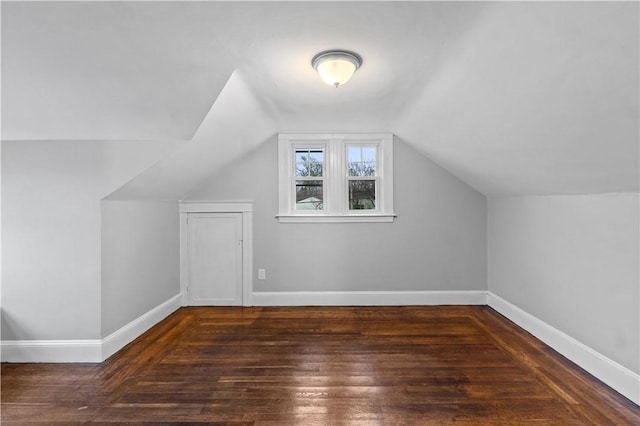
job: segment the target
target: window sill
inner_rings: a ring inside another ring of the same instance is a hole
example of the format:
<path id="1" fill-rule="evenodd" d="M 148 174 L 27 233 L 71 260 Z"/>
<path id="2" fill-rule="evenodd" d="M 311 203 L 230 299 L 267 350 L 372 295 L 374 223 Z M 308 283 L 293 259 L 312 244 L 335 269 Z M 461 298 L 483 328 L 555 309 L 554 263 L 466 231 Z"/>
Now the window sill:
<path id="1" fill-rule="evenodd" d="M 280 223 L 388 223 L 393 222 L 397 215 L 395 214 L 377 214 L 355 215 L 312 215 L 306 214 L 304 215 L 277 215 L 276 217 Z"/>

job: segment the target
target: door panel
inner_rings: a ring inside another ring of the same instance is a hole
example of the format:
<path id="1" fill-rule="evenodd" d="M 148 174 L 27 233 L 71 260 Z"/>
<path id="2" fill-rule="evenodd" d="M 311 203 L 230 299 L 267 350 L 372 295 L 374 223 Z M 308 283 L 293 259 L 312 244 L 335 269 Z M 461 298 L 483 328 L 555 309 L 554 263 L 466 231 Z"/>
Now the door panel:
<path id="1" fill-rule="evenodd" d="M 187 289 L 189 305 L 232 305 L 236 306 L 242 304 L 242 213 L 189 213 L 187 225 L 188 231 L 188 285 Z"/>

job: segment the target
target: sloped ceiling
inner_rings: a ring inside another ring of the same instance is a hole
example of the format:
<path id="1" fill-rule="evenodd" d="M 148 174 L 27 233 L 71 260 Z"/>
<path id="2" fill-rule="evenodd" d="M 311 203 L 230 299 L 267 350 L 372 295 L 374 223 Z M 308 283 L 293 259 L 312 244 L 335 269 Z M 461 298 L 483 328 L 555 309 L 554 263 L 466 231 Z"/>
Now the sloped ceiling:
<path id="1" fill-rule="evenodd" d="M 637 2 L 506 2 L 99 2 L 2 2 L 2 139 L 192 140 L 234 70 L 240 72 L 274 131 L 391 131 L 485 194 L 554 194 L 635 191 L 639 190 L 639 11 Z M 347 48 L 363 55 L 363 66 L 348 84 L 337 89 L 322 84 L 309 64 L 313 54 L 328 48 Z M 233 150 L 219 149 L 220 157 Z M 252 117 L 242 116 L 250 127 Z"/>
<path id="2" fill-rule="evenodd" d="M 275 126 L 270 116 L 266 114 L 248 86 L 238 72 L 234 72 L 231 76 L 192 139 L 170 155 L 155 164 L 109 195 L 105 199 L 154 199 L 183 200 L 199 183 L 204 181 L 221 167 L 261 145 L 273 135 Z"/>

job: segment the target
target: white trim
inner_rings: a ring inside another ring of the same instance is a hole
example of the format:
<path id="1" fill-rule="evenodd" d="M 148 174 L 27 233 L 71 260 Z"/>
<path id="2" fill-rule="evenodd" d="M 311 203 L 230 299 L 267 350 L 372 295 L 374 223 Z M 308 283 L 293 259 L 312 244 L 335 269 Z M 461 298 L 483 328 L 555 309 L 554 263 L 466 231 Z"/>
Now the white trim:
<path id="1" fill-rule="evenodd" d="M 384 222 L 393 222 L 397 215 L 393 214 L 386 215 L 380 214 L 369 214 L 365 215 L 315 215 L 276 215 L 280 223 L 307 223 L 311 222 L 316 223 L 361 223 Z"/>
<path id="2" fill-rule="evenodd" d="M 102 362 L 102 341 L 98 339 L 94 340 L 35 340 L 13 341 L 1 341 L 1 358 L 2 362 L 41 362 L 58 363 L 81 362 Z"/>
<path id="3" fill-rule="evenodd" d="M 242 211 L 242 227 L 243 239 L 242 254 L 243 258 L 242 283 L 243 288 L 242 299 L 242 306 L 252 306 L 253 278 L 253 227 L 252 229 L 253 218 L 252 211 L 248 210 Z"/>
<path id="4" fill-rule="evenodd" d="M 298 292 L 253 292 L 253 302 L 255 306 L 384 306 L 407 305 L 486 305 L 486 291 L 331 291 L 309 292 L 302 291 Z"/>
<path id="5" fill-rule="evenodd" d="M 179 204 L 179 213 L 210 213 L 233 212 L 253 212 L 252 201 L 226 201 L 222 202 L 220 201 L 216 202 L 198 201 L 181 201 Z"/>
<path id="6" fill-rule="evenodd" d="M 188 273 L 188 240 L 187 236 L 188 230 L 188 214 L 184 212 L 179 212 L 180 252 L 180 283 L 181 305 L 186 307 L 188 304 L 187 295 Z M 180 204 L 180 208 L 182 208 L 182 204 Z"/>
<path id="7" fill-rule="evenodd" d="M 187 257 L 188 249 L 188 213 L 242 213 L 242 253 L 243 257 L 242 276 L 242 306 L 252 306 L 253 276 L 253 229 L 252 225 L 253 219 L 253 206 L 252 201 L 182 201 L 179 203 L 180 227 L 180 287 L 182 298 L 182 306 L 188 306 L 187 294 L 188 272 L 188 261 Z"/>
<path id="8" fill-rule="evenodd" d="M 28 362 L 71 363 L 88 362 L 95 363 L 103 361 L 135 339 L 179 308 L 180 306 L 181 295 L 176 295 L 121 328 L 103 339 L 87 340 L 40 340 L 0 341 L 1 362 Z"/>
<path id="9" fill-rule="evenodd" d="M 147 312 L 114 332 L 109 335 L 102 340 L 102 360 L 105 360 L 131 342 L 181 307 L 182 294 L 178 294 Z"/>
<path id="10" fill-rule="evenodd" d="M 488 292 L 488 305 L 495 310 L 500 313 L 591 374 L 636 404 L 640 406 L 640 375 L 630 370 L 534 316 L 491 292 Z"/>

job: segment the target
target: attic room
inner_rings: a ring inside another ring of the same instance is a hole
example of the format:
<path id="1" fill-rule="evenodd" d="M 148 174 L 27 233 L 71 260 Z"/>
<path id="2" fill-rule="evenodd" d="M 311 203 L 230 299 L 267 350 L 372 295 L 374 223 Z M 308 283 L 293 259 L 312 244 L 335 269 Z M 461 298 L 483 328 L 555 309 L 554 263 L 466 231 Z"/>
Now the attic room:
<path id="1" fill-rule="evenodd" d="M 591 376 L 606 417 L 558 417 L 540 418 L 631 423 L 640 417 L 640 14 L 638 2 L 354 2 L 2 1 L 1 6 L 1 313 L 2 421 L 51 420 L 42 404 L 27 416 L 19 404 L 32 389 L 15 385 L 29 374 L 9 373 L 39 366 L 124 365 L 133 345 L 169 324 L 194 305 L 223 305 L 194 311 L 238 315 L 236 326 L 252 316 L 283 306 L 319 319 L 333 311 L 384 317 L 402 306 L 440 323 L 442 309 L 472 309 L 477 334 L 502 317 L 515 341 L 526 334 L 576 377 Z M 358 212 L 347 191 L 324 174 L 288 177 L 285 163 L 321 150 L 325 170 L 347 161 L 337 153 L 377 146 L 374 206 Z M 322 81 L 311 60 L 331 48 L 356 53 L 360 62 L 350 80 L 334 88 Z M 192 260 L 199 232 L 216 234 L 233 233 L 220 262 Z M 321 211 L 298 212 L 291 188 L 322 184 L 326 199 L 307 197 Z M 195 270 L 235 281 L 219 296 L 204 288 L 198 297 Z M 345 419 L 317 417 L 280 418 L 271 424 L 344 424 Z M 93 421 L 91 403 L 71 405 L 65 421 Z M 360 420 L 393 425 L 392 406 Z M 224 217 L 232 222 L 197 229 L 197 219 Z M 580 392 L 562 394 L 575 404 L 566 416 L 579 414 Z M 427 424 L 417 408 L 405 424 Z M 508 359 L 519 357 L 516 346 L 500 351 Z M 290 323 L 303 328 L 306 315 L 297 313 Z M 484 423 L 506 421 L 494 413 Z"/>

